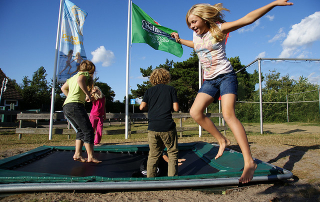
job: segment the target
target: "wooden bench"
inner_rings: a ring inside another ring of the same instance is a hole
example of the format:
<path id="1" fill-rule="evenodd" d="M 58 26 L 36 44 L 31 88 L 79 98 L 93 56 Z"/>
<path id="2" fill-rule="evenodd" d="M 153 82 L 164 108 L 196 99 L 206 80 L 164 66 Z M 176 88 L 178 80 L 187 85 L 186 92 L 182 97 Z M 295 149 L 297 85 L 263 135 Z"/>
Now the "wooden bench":
<path id="1" fill-rule="evenodd" d="M 42 127 L 39 124 L 39 120 L 50 120 L 50 113 L 21 113 L 17 115 L 17 120 L 19 120 L 19 126 L 16 130 L 16 133 L 19 134 L 19 138 L 20 140 L 23 134 L 49 134 L 49 127 Z M 191 118 L 190 113 L 173 113 L 172 115 L 173 119 L 180 119 L 180 124 L 176 126 L 177 132 L 180 132 L 180 136 L 181 138 L 184 131 L 195 131 L 199 130 L 199 127 L 182 127 L 182 118 Z M 113 121 L 121 122 L 125 123 L 125 113 L 106 113 L 106 119 L 105 123 L 109 121 L 109 125 Z M 52 134 L 64 134 L 70 136 L 71 134 L 75 134 L 75 132 L 65 120 L 64 122 L 66 127 L 60 128 L 53 127 Z M 218 130 L 223 131 L 225 136 L 228 129 L 228 127 L 226 126 L 221 113 L 207 113 L 206 116 L 209 117 L 215 117 L 222 118 L 222 126 L 216 126 Z M 147 124 L 148 113 L 131 113 L 129 118 L 130 122 L 134 120 L 145 120 Z M 120 129 L 116 130 L 104 130 L 102 134 L 106 135 L 125 134 L 125 129 Z M 65 119 L 63 112 L 57 112 L 53 114 L 53 120 L 61 119 Z M 132 124 L 129 124 L 129 128 L 130 134 L 134 134 L 147 133 L 147 130 L 141 130 L 131 131 L 130 126 Z M 35 120 L 33 127 L 24 127 L 25 123 L 22 121 L 29 121 L 31 120 Z"/>

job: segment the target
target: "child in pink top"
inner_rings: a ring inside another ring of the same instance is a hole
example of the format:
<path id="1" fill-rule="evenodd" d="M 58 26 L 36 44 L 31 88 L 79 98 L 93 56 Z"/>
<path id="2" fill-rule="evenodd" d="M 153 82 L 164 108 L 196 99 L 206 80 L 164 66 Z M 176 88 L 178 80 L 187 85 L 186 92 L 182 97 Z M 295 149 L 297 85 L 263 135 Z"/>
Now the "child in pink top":
<path id="1" fill-rule="evenodd" d="M 96 131 L 94 142 L 95 147 L 96 146 L 99 145 L 102 137 L 103 125 L 103 123 L 105 119 L 105 97 L 101 90 L 98 86 L 94 86 L 92 90 L 92 97 L 94 101 L 92 103 L 93 105 L 90 114 L 90 121 L 94 130 Z"/>

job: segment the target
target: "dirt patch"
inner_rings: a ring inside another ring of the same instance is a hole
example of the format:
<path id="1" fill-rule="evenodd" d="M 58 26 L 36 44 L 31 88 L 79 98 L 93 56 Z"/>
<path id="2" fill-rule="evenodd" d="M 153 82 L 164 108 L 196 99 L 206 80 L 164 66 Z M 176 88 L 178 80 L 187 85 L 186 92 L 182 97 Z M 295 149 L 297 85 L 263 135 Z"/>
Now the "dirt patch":
<path id="1" fill-rule="evenodd" d="M 293 179 L 273 183 L 259 184 L 251 184 L 239 187 L 226 187 L 220 188 L 218 192 L 216 187 L 197 189 L 167 190 L 143 191 L 112 191 L 96 193 L 64 192 L 60 193 L 52 192 L 30 193 L 24 193 L 4 196 L 0 196 L 0 201 L 100 201 L 219 201 L 303 201 L 320 201 L 320 191 L 319 187 L 320 179 L 320 126 L 306 126 L 279 124 L 265 124 L 264 129 L 265 133 L 261 135 L 248 136 L 253 156 L 258 159 L 286 169 L 291 171 L 294 175 Z M 8 150 L 0 153 L 2 159 L 11 156 L 24 152 L 26 150 L 19 148 Z M 251 125 L 245 126 L 247 132 L 259 133 L 261 128 Z M 227 133 L 228 138 L 233 142 L 231 149 L 239 151 L 237 144 L 231 133 Z M 215 142 L 214 138 L 204 138 L 200 141 Z M 179 142 L 187 142 L 191 139 L 183 138 Z"/>

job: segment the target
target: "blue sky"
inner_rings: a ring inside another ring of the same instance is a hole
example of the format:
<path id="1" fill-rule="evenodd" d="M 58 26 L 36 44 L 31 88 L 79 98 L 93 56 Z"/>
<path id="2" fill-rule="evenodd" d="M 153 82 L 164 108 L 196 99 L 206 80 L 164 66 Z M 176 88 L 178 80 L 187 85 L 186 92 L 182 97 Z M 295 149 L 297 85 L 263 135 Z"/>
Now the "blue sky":
<path id="1" fill-rule="evenodd" d="M 0 67 L 9 78 L 14 79 L 20 84 L 25 75 L 31 79 L 34 72 L 42 66 L 47 70 L 49 82 L 53 77 L 56 37 L 60 0 L 0 0 L 0 53 L 1 63 Z M 320 59 L 320 0 L 292 1 L 295 5 L 286 7 L 277 7 L 253 24 L 231 33 L 227 45 L 227 58 L 239 56 L 242 64 L 247 65 L 258 57 L 265 58 L 276 58 L 280 57 L 291 58 L 309 58 Z M 128 0 L 70 0 L 88 13 L 83 29 L 84 37 L 84 46 L 88 59 L 92 60 L 94 55 L 99 81 L 107 83 L 116 93 L 115 100 L 123 101 L 125 95 L 126 85 L 127 14 L 128 8 Z M 194 0 L 174 1 L 165 0 L 159 1 L 141 0 L 132 1 L 161 25 L 178 31 L 181 38 L 192 40 L 192 32 L 187 26 L 185 20 L 186 13 L 191 6 L 197 3 L 221 3 L 231 11 L 225 13 L 225 21 L 233 21 L 239 19 L 249 12 L 271 2 L 267 0 L 254 1 L 250 0 L 232 0 L 215 2 Z M 131 48 L 130 65 L 130 83 L 131 89 L 136 89 L 137 85 L 145 81 L 140 72 L 140 68 L 146 68 L 152 65 L 154 68 L 168 59 L 179 62 L 189 59 L 192 49 L 183 46 L 184 55 L 180 58 L 166 52 L 154 50 L 146 44 L 133 44 Z M 320 69 L 319 64 L 313 66 L 313 70 L 320 84 Z"/>

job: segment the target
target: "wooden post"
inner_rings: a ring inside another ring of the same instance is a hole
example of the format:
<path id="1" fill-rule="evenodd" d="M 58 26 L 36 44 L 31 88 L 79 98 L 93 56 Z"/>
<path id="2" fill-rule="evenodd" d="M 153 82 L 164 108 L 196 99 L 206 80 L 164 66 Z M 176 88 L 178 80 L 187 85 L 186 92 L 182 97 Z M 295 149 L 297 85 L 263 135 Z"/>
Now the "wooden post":
<path id="1" fill-rule="evenodd" d="M 38 119 L 36 119 L 36 128 L 38 128 Z M 38 110 L 36 110 L 36 113 L 38 113 Z"/>
<path id="2" fill-rule="evenodd" d="M 20 119 L 19 124 L 19 128 L 22 128 L 22 119 Z M 19 134 L 19 139 L 23 138 L 22 137 L 22 134 Z M 19 113 L 22 114 L 22 112 Z"/>

